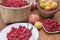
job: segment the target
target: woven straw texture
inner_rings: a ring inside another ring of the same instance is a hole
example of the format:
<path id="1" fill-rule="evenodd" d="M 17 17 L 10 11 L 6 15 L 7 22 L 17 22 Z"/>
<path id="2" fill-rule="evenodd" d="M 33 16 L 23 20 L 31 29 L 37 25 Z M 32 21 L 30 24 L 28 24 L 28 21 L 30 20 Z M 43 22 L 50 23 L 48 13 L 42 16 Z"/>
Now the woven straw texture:
<path id="1" fill-rule="evenodd" d="M 10 23 L 22 21 L 27 21 L 27 19 L 30 13 L 31 7 L 31 3 L 30 6 L 20 9 L 13 9 L 5 8 L 0 6 L 0 9 L 3 20 L 5 23 Z"/>
<path id="2" fill-rule="evenodd" d="M 3 20 L 5 23 L 9 23 L 21 21 L 27 21 L 27 18 L 30 13 L 30 11 L 31 7 L 29 7 L 27 8 L 23 9 L 19 10 L 21 9 L 12 10 L 12 9 L 0 8 L 1 9 L 1 13 Z"/>

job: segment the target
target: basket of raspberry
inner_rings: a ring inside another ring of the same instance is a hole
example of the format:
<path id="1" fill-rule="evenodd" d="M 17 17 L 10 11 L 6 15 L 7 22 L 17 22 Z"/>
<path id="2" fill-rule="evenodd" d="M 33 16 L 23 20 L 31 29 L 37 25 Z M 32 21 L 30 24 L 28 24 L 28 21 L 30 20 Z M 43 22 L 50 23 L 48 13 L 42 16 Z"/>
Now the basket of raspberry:
<path id="1" fill-rule="evenodd" d="M 51 19 L 47 19 L 42 22 L 43 24 L 43 29 L 48 33 L 59 33 L 60 31 L 60 24 L 56 21 L 58 20 Z"/>
<path id="2" fill-rule="evenodd" d="M 40 13 L 41 16 L 46 17 L 51 17 L 60 9 L 59 4 L 59 0 L 39 0 L 38 3 L 38 9 Z"/>
<path id="3" fill-rule="evenodd" d="M 28 16 L 30 12 L 31 6 L 33 1 L 31 0 L 1 0 L 0 5 L 1 14 L 4 22 L 7 23 L 9 23 L 21 21 L 28 21 L 26 19 Z"/>

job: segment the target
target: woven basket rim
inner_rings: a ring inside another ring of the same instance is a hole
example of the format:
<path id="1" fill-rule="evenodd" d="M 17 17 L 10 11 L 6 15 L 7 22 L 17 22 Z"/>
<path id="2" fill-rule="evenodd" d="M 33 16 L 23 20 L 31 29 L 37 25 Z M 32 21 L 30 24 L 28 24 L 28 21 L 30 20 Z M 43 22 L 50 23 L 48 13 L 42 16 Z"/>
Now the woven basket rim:
<path id="1" fill-rule="evenodd" d="M 30 1 L 29 5 L 28 5 L 21 7 L 16 8 L 14 7 L 8 7 L 0 5 L 0 7 L 8 9 L 23 9 L 31 6 L 33 2 Z"/>

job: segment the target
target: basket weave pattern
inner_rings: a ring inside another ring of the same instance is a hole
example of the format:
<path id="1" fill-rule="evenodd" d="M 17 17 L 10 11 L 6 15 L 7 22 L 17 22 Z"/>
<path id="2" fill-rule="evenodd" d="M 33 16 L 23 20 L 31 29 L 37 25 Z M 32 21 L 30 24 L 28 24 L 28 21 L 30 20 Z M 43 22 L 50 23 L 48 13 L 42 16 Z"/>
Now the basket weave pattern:
<path id="1" fill-rule="evenodd" d="M 5 23 L 9 23 L 21 21 L 28 21 L 26 19 L 30 13 L 30 11 L 31 7 L 27 7 L 29 8 L 21 9 L 12 9 L 0 8 L 1 9 L 1 13 L 3 20 Z"/>

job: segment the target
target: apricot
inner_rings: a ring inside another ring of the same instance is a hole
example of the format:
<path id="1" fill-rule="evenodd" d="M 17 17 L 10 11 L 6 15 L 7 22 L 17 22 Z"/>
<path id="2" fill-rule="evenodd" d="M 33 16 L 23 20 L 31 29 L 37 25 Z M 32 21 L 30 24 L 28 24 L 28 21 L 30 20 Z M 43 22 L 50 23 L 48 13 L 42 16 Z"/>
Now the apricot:
<path id="1" fill-rule="evenodd" d="M 45 6 L 45 3 L 40 3 L 40 5 L 38 5 L 42 8 L 45 8 L 46 4 Z"/>
<path id="2" fill-rule="evenodd" d="M 45 9 L 46 10 L 51 10 L 51 7 L 50 6 L 46 6 Z"/>
<path id="3" fill-rule="evenodd" d="M 56 9 L 58 5 L 56 2 L 53 2 L 51 5 L 51 9 Z"/>
<path id="4" fill-rule="evenodd" d="M 38 21 L 36 22 L 34 23 L 36 24 L 34 24 L 37 29 L 40 29 L 42 27 L 42 23 Z"/>

